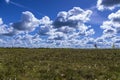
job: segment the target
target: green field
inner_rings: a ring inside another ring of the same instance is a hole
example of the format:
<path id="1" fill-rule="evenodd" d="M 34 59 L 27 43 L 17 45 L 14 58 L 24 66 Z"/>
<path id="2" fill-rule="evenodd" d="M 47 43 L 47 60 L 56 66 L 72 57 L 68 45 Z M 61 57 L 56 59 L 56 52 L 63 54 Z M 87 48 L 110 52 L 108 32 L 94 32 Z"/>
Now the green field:
<path id="1" fill-rule="evenodd" d="M 113 49 L 23 49 L 13 48 L 15 49 L 9 48 L 1 48 L 0 51 L 0 80 L 120 80 L 120 50 L 116 49 L 112 50 Z"/>

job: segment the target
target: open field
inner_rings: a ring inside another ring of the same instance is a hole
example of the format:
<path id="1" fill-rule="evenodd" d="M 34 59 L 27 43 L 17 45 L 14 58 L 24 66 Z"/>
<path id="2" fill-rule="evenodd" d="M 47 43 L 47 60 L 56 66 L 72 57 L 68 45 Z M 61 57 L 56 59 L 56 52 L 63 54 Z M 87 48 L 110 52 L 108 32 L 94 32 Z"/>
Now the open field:
<path id="1" fill-rule="evenodd" d="M 6 48 L 8 49 L 1 48 L 0 51 L 0 80 L 120 80 L 120 50 L 114 49 L 115 50 L 109 49 L 92 49 L 94 50 L 87 49 L 83 50 L 77 49 L 20 49 L 16 48 L 12 49 L 13 48 Z"/>

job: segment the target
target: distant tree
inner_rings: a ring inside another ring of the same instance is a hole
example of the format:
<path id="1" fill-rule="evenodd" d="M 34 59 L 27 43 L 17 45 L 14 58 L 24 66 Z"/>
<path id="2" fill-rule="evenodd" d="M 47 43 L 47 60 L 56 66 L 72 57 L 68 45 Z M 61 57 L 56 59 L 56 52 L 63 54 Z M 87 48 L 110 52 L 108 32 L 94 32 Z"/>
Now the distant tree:
<path id="1" fill-rule="evenodd" d="M 112 46 L 113 50 L 115 48 L 115 44 L 113 42 Z"/>
<path id="2" fill-rule="evenodd" d="M 97 48 L 97 44 L 95 42 L 94 47 Z"/>

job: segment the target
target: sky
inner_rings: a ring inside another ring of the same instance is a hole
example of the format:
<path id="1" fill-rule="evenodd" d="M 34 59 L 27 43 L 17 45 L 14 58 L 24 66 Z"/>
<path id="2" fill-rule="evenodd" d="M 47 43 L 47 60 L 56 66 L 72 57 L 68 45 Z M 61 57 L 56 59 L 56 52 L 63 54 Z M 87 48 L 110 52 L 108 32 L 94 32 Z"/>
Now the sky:
<path id="1" fill-rule="evenodd" d="M 37 48 L 41 47 L 48 48 L 94 48 L 94 43 L 95 45 L 96 43 L 99 48 L 111 48 L 114 44 L 118 49 L 120 46 L 120 8 L 120 0 L 68 0 L 18 0 L 0 0 L 0 47 L 20 47 Z"/>

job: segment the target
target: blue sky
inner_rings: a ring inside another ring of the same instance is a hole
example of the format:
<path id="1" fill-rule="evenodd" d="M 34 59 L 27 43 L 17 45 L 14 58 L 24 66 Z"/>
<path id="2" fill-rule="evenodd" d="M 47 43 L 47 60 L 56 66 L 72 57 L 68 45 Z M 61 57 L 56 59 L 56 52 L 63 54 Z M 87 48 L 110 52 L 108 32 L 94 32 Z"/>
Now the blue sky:
<path id="1" fill-rule="evenodd" d="M 29 11 L 35 14 L 35 16 L 39 18 L 45 15 L 49 16 L 51 19 L 55 19 L 56 16 L 58 12 L 63 11 L 67 11 L 73 8 L 74 7 L 80 7 L 84 9 L 86 9 L 96 5 L 96 0 L 93 0 L 88 2 L 88 0 L 80 1 L 82 0 L 50 0 L 52 1 L 44 0 L 34 0 L 36 1 L 30 0 L 11 0 L 11 2 L 16 2 L 14 3 L 19 4 L 27 8 L 24 8 L 11 4 L 12 3 L 6 4 L 5 0 L 1 0 L 1 4 L 0 2 L 1 7 L 0 8 L 1 12 L 0 16 L 3 16 L 1 17 L 6 18 L 7 15 L 7 17 L 11 17 L 15 16 L 17 18 L 13 18 L 16 19 L 16 20 L 20 18 L 21 12 L 25 11 Z"/>
<path id="2" fill-rule="evenodd" d="M 119 14 L 120 1 L 118 0 L 115 1 L 111 0 L 59 0 L 9 0 L 0 0 L 0 46 L 3 47 L 12 47 L 10 46 L 17 47 L 62 47 L 83 48 L 88 48 L 95 47 L 92 45 L 96 44 L 101 48 L 110 47 L 114 44 L 118 47 L 119 47 L 120 37 L 119 38 L 120 22 L 120 12 Z"/>

